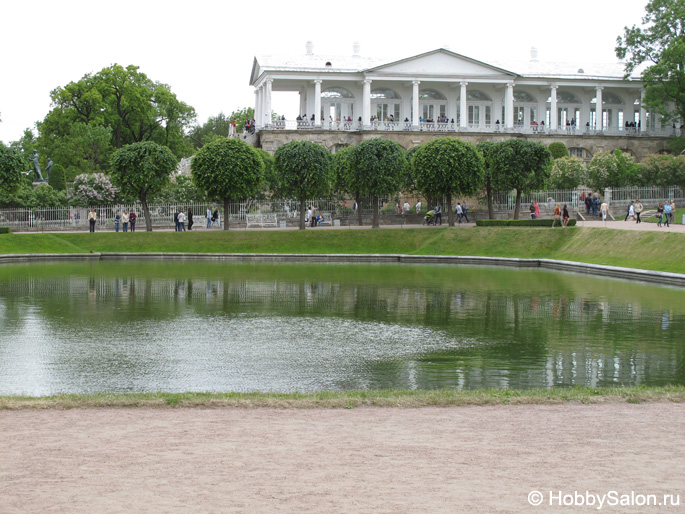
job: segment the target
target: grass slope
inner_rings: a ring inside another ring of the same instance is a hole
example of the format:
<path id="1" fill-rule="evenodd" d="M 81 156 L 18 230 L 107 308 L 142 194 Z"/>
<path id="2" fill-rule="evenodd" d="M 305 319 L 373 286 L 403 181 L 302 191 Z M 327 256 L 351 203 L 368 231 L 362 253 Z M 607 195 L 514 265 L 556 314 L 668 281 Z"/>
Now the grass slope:
<path id="1" fill-rule="evenodd" d="M 640 232 L 586 228 L 559 230 L 528 228 L 477 228 L 464 229 L 396 229 L 360 230 L 254 231 L 168 232 L 104 233 L 14 234 L 0 235 L 0 254 L 33 253 L 150 252 L 249 253 L 416 254 L 437 255 L 493 256 L 527 258 L 546 258 L 681 273 L 685 273 L 685 264 L 681 256 L 685 253 L 685 234 L 663 232 Z"/>

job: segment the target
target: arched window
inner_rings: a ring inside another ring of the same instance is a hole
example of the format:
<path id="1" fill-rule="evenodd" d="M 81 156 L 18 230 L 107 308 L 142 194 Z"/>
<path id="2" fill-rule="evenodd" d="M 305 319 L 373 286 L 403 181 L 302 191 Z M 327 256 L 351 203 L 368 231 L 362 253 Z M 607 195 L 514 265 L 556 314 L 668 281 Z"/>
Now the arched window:
<path id="1" fill-rule="evenodd" d="M 398 100 L 402 98 L 393 90 L 389 89 L 374 89 L 371 93 L 370 98 L 373 100 L 394 99 Z"/>
<path id="2" fill-rule="evenodd" d="M 483 92 L 478 90 L 467 90 L 467 101 L 482 102 L 493 102 L 490 96 Z M 460 94 L 456 101 L 460 101 L 461 97 Z"/>
<path id="3" fill-rule="evenodd" d="M 332 87 L 324 90 L 321 94 L 321 98 L 336 99 L 353 99 L 354 95 L 347 90 L 343 88 L 337 87 Z"/>
<path id="4" fill-rule="evenodd" d="M 557 104 L 582 104 L 581 100 L 575 95 L 571 93 L 564 91 L 559 91 L 557 94 Z M 547 98 L 547 103 L 551 103 L 551 97 Z"/>
<path id="5" fill-rule="evenodd" d="M 532 95 L 524 91 L 514 91 L 513 95 L 515 102 L 528 103 L 537 103 L 537 99 Z"/>
<path id="6" fill-rule="evenodd" d="M 420 91 L 419 98 L 421 100 L 446 100 L 446 98 L 443 94 L 438 91 L 431 89 L 425 89 Z"/>
<path id="7" fill-rule="evenodd" d="M 590 152 L 583 148 L 569 148 L 569 152 L 570 156 L 578 157 L 579 158 L 584 160 L 585 161 L 589 161 L 592 159 L 592 155 Z"/>

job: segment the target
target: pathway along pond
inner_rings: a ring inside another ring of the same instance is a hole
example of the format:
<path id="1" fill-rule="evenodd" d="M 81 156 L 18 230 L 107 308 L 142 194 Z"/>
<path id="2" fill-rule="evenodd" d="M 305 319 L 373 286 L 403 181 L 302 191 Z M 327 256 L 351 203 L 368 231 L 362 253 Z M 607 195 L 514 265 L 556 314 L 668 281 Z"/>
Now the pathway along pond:
<path id="1" fill-rule="evenodd" d="M 213 391 L 217 392 L 279 392 L 370 389 L 495 388 L 685 384 L 685 290 L 574 274 L 536 270 L 469 266 L 241 264 L 204 261 L 108 261 L 0 266 L 0 395 L 50 395 L 60 393 Z"/>

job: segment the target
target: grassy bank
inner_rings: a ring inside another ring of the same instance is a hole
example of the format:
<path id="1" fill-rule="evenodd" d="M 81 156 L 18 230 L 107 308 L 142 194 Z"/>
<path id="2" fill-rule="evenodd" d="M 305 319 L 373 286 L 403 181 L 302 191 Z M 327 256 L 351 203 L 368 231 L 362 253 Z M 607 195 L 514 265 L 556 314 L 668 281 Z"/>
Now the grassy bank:
<path id="1" fill-rule="evenodd" d="M 440 228 L 353 230 L 343 228 L 339 230 L 268 231 L 153 232 L 119 233 L 105 232 L 93 233 L 9 234 L 0 236 L 0 254 L 33 253 L 144 252 L 255 253 L 314 253 L 357 254 L 362 253 L 491 256 L 526 258 L 547 258 L 670 272 L 685 273 L 685 234 L 662 232 L 646 232 L 581 228 L 558 230 L 530 228 L 476 228 L 462 229 Z"/>
<path id="2" fill-rule="evenodd" d="M 405 408 L 465 406 L 540 404 L 549 405 L 569 403 L 592 404 L 610 402 L 642 403 L 658 401 L 685 402 L 685 386 L 648 387 L 592 388 L 582 387 L 522 390 L 503 390 L 497 389 L 462 391 L 442 389 L 409 391 L 383 390 L 340 392 L 324 392 L 307 394 L 247 393 L 165 393 L 131 394 L 65 395 L 37 398 L 13 396 L 0 398 L 0 410 L 37 409 L 115 408 L 172 408 L 176 407 L 193 408 L 205 407 L 252 408 L 342 408 L 371 407 L 400 407 Z"/>

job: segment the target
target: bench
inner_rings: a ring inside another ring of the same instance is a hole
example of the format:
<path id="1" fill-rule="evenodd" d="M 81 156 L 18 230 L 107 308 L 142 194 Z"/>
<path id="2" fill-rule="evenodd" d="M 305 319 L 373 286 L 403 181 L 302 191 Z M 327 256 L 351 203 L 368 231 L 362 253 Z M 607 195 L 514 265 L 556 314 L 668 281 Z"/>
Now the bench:
<path id="1" fill-rule="evenodd" d="M 331 226 L 333 225 L 332 214 L 329 212 L 319 212 L 321 213 L 318 213 L 324 217 L 324 221 L 319 224 L 321 225 L 327 225 Z"/>
<path id="2" fill-rule="evenodd" d="M 264 214 L 258 213 L 260 214 L 246 214 L 246 226 L 248 227 L 256 225 L 262 227 L 269 226 L 278 227 L 278 219 L 276 213 L 268 213 Z"/>

